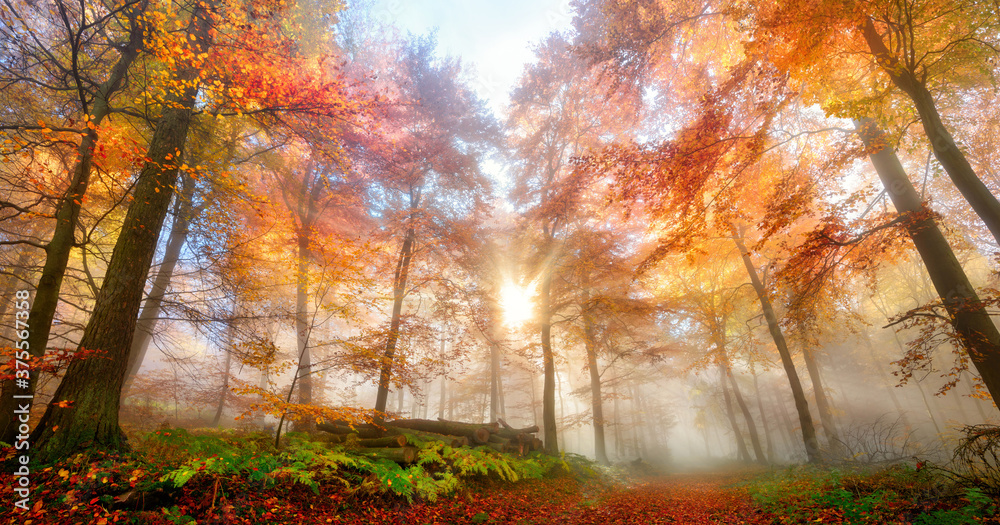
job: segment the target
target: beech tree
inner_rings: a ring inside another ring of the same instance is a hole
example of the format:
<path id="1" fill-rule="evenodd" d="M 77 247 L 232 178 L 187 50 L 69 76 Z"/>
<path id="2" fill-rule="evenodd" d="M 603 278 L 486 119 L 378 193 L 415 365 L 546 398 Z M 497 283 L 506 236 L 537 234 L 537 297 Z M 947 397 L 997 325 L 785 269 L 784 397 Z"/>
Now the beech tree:
<path id="1" fill-rule="evenodd" d="M 511 143 L 520 173 L 514 191 L 529 230 L 528 238 L 532 239 L 531 280 L 537 282 L 537 305 L 544 380 L 542 401 L 544 442 L 547 452 L 558 453 L 555 411 L 555 367 L 551 336 L 553 317 L 561 308 L 562 299 L 553 295 L 553 283 L 571 248 L 565 243 L 577 228 L 584 227 L 586 221 L 583 217 L 586 202 L 596 197 L 590 191 L 597 178 L 586 172 L 573 170 L 570 159 L 600 145 L 602 134 L 622 132 L 630 119 L 617 111 L 625 109 L 602 97 L 593 87 L 596 79 L 587 72 L 586 63 L 567 53 L 568 43 L 562 35 L 552 34 L 536 51 L 536 62 L 526 70 L 512 96 L 512 108 L 507 125 L 512 129 Z"/>
<path id="2" fill-rule="evenodd" d="M 212 67 L 242 81 L 255 81 L 263 74 L 274 74 L 275 70 L 263 68 L 261 61 L 235 69 L 225 69 L 229 64 L 227 59 L 242 58 L 218 54 L 212 44 L 224 19 L 214 4 L 201 2 L 193 5 L 187 29 L 178 40 L 163 40 L 171 46 L 161 46 L 168 54 L 162 58 L 172 65 L 169 84 L 163 87 L 161 111 L 146 155 L 147 161 L 138 175 L 130 204 L 92 314 L 80 342 L 80 348 L 103 351 L 103 357 L 80 360 L 72 364 L 32 436 L 41 457 L 63 456 L 88 443 L 113 450 L 127 446 L 118 425 L 118 400 L 125 375 L 130 347 L 143 290 L 164 218 L 168 210 L 178 170 L 190 168 L 182 157 L 207 59 L 213 57 Z M 253 95 L 289 106 L 294 105 L 297 96 L 312 95 L 307 104 L 347 120 L 358 113 L 358 104 L 344 103 L 345 93 L 343 81 L 317 79 L 304 91 L 282 91 L 278 84 Z M 262 20 L 263 28 L 246 23 L 226 37 L 241 41 L 237 54 L 265 51 L 269 42 L 258 34 L 275 20 Z M 243 89 L 215 91 L 205 95 L 218 98 L 237 113 L 261 107 Z M 283 57 L 279 52 L 271 64 L 278 66 L 295 64 L 295 57 Z M 249 15 L 233 11 L 225 23 L 239 23 Z M 109 381 L 93 382 L 92 377 L 107 377 Z M 330 97 L 339 97 L 339 102 L 331 103 Z"/>
<path id="3" fill-rule="evenodd" d="M 923 0 L 856 2 L 812 4 L 798 1 L 755 3 L 744 13 L 744 20 L 753 20 L 751 29 L 755 35 L 768 37 L 758 46 L 765 48 L 769 58 L 797 77 L 812 75 L 811 71 L 823 71 L 817 86 L 810 87 L 809 92 L 832 113 L 844 117 L 857 117 L 863 107 L 873 108 L 883 120 L 889 117 L 909 120 L 908 116 L 894 115 L 892 91 L 884 80 L 899 90 L 918 115 L 931 152 L 964 197 L 990 230 L 996 243 L 1000 245 L 1000 202 L 981 180 L 941 114 L 940 105 L 963 91 L 963 84 L 994 82 L 993 73 L 980 65 L 996 54 L 998 47 L 996 14 L 993 8 L 981 2 L 952 3 Z M 858 54 L 867 57 L 866 63 L 858 64 Z M 843 85 L 855 88 L 849 93 Z M 822 99 L 832 93 L 833 100 Z"/>
<path id="4" fill-rule="evenodd" d="M 397 82 L 399 102 L 389 120 L 391 126 L 386 138 L 393 141 L 378 163 L 382 172 L 377 180 L 383 202 L 378 206 L 389 221 L 387 227 L 399 232 L 401 241 L 392 281 L 392 306 L 389 326 L 381 359 L 375 410 L 378 415 L 385 413 L 401 326 L 404 301 L 409 292 L 408 282 L 412 264 L 423 242 L 431 246 L 436 234 L 448 228 L 449 221 L 481 208 L 487 184 L 480 171 L 479 162 L 497 139 L 497 127 L 484 105 L 459 78 L 461 67 L 456 60 L 435 58 L 435 41 L 428 36 L 412 40 L 403 50 Z M 427 236 L 425 241 L 418 234 Z"/>
<path id="5" fill-rule="evenodd" d="M 11 109 L 34 101 L 49 100 L 37 106 L 51 106 L 56 110 L 50 114 L 37 114 L 34 110 L 18 114 L 6 114 L 0 121 L 0 132 L 17 131 L 17 150 L 45 155 L 44 150 L 57 145 L 70 145 L 76 150 L 67 168 L 61 194 L 51 214 L 54 224 L 48 241 L 42 244 L 27 239 L 4 242 L 23 249 L 38 248 L 44 251 L 45 260 L 35 288 L 29 316 L 31 323 L 27 345 L 31 355 L 38 359 L 45 353 L 71 251 L 77 246 L 78 222 L 98 150 L 100 126 L 114 110 L 113 100 L 126 86 L 126 75 L 144 47 L 143 33 L 151 23 L 144 17 L 148 2 L 143 1 L 107 2 L 91 6 L 58 1 L 53 6 L 59 17 L 51 20 L 47 5 L 26 2 L 7 5 L 0 23 L 0 40 L 11 54 L 23 60 L 0 60 L 0 82 Z M 0 408 L 0 441 L 13 443 L 17 428 L 12 418 L 14 385 L 12 380 L 4 380 Z M 38 210 L 39 201 L 1 202 L 0 207 L 21 213 Z M 28 388 L 19 393 L 32 395 L 37 375 L 31 375 Z M 22 117 L 35 113 L 38 121 L 26 122 Z"/>

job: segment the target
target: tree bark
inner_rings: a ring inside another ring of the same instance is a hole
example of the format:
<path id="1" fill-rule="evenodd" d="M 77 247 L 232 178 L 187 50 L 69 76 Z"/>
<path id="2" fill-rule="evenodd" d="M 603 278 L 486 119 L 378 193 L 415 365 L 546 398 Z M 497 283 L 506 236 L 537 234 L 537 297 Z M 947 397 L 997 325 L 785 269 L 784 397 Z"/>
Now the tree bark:
<path id="1" fill-rule="evenodd" d="M 598 367 L 596 343 L 595 342 L 593 321 L 590 315 L 586 310 L 583 315 L 584 329 L 584 340 L 587 356 L 591 390 L 594 434 L 595 440 L 595 458 L 601 464 L 606 465 L 610 464 L 607 454 L 604 427 L 603 402 L 600 372 Z"/>
<path id="2" fill-rule="evenodd" d="M 824 388 L 819 368 L 811 349 L 804 341 L 802 347 L 803 356 L 813 388 L 817 406 L 820 415 L 824 433 L 827 440 L 830 452 L 834 456 L 838 456 L 842 448 L 842 444 L 837 429 L 830 406 L 829 401 Z"/>
<path id="3" fill-rule="evenodd" d="M 438 418 L 441 419 L 444 417 L 444 413 L 447 396 L 447 378 L 445 373 L 442 373 L 440 379 L 440 388 L 438 410 Z M 445 360 L 446 350 L 446 340 L 444 334 L 441 335 L 440 350 L 440 355 L 442 360 Z"/>
<path id="4" fill-rule="evenodd" d="M 44 462 L 68 456 L 75 452 L 97 448 L 120 450 L 128 447 L 118 423 L 120 396 L 128 363 L 128 356 L 144 289 L 161 229 L 170 204 L 181 155 L 189 130 L 198 87 L 199 68 L 188 65 L 179 70 L 174 78 L 184 87 L 163 110 L 147 152 L 150 159 L 139 174 L 131 204 L 126 215 L 91 316 L 80 342 L 79 348 L 100 351 L 100 355 L 72 362 L 46 411 L 31 437 L 36 461 Z M 187 33 L 196 54 L 206 51 L 211 42 L 211 3 L 200 3 L 195 6 Z M 57 403 L 68 402 L 71 406 L 61 407 Z"/>
<path id="5" fill-rule="evenodd" d="M 551 339 L 551 272 L 546 270 L 541 281 L 538 299 L 541 312 L 541 342 L 543 362 L 543 370 L 542 423 L 545 452 L 555 455 L 559 453 L 555 411 L 555 381 L 554 358 Z"/>
<path id="6" fill-rule="evenodd" d="M 1000 334 L 983 305 L 947 241 L 907 176 L 900 162 L 879 128 L 869 118 L 855 123 L 862 141 L 869 149 L 871 162 L 898 212 L 913 219 L 906 222 L 906 229 L 924 263 L 931 280 L 951 319 L 951 323 L 995 404 L 1000 400 Z"/>
<path id="7" fill-rule="evenodd" d="M 123 396 L 127 394 L 136 375 L 143 364 L 162 310 L 162 304 L 180 258 L 180 254 L 189 234 L 191 222 L 200 215 L 210 202 L 209 194 L 205 196 L 202 203 L 196 206 L 194 200 L 197 188 L 197 182 L 189 173 L 184 173 L 181 178 L 181 189 L 176 199 L 174 217 L 162 260 L 158 268 L 149 293 L 143 303 L 129 355 L 129 365 L 123 390 Z M 215 122 L 211 121 L 204 128 L 196 128 L 197 138 L 191 157 L 195 161 L 188 164 L 200 164 L 203 156 L 206 144 L 210 141 L 215 128 Z M 230 163 L 235 155 L 235 139 L 229 147 L 225 164 Z"/>
<path id="8" fill-rule="evenodd" d="M 420 199 L 420 188 L 410 188 L 410 225 L 407 230 L 401 249 L 394 278 L 393 291 L 394 300 L 389 332 L 387 336 L 386 348 L 382 360 L 375 409 L 377 421 L 384 421 L 385 412 L 392 372 L 392 367 L 399 335 L 399 330 L 403 302 L 405 298 L 408 273 L 413 254 L 413 246 L 415 242 L 415 230 L 412 222 L 415 218 Z"/>
<path id="9" fill-rule="evenodd" d="M 150 291 L 143 304 L 129 354 L 129 363 L 122 395 L 127 395 L 132 383 L 144 360 L 162 309 L 162 303 L 187 237 L 194 207 L 191 202 L 196 184 L 193 178 L 186 174 L 182 178 L 182 189 L 177 198 L 174 217 L 163 258 L 158 269 Z"/>
<path id="10" fill-rule="evenodd" d="M 500 394 L 499 390 L 500 376 L 500 360 L 499 343 L 490 340 L 490 412 L 489 421 L 496 421 L 500 417 Z"/>
<path id="11" fill-rule="evenodd" d="M 867 17 L 863 30 L 863 35 L 878 64 L 896 86 L 910 98 L 921 120 L 922 125 L 935 157 L 948 174 L 955 186 L 984 222 L 998 244 L 1000 244 L 1000 202 L 980 179 L 942 120 L 936 106 L 933 96 L 927 88 L 925 81 L 919 78 L 909 63 L 903 64 L 888 50 L 873 23 L 872 19 Z"/>
<path id="12" fill-rule="evenodd" d="M 798 415 L 804 444 L 809 462 L 814 463 L 822 460 L 813 422 L 802 386 L 776 315 L 768 297 L 765 289 L 750 258 L 750 254 L 743 242 L 741 233 L 733 226 L 732 237 L 741 255 L 754 289 L 758 297 L 770 333 L 778 351 L 790 386 Z"/>
<path id="13" fill-rule="evenodd" d="M 224 364 L 222 383 L 220 390 L 220 395 L 215 414 L 212 423 L 213 428 L 219 426 L 229 392 L 230 374 L 235 333 L 235 320 L 230 320 L 226 330 L 225 340 L 223 346 L 223 350 L 226 354 Z M 238 310 L 234 301 L 231 317 L 235 318 Z"/>
<path id="14" fill-rule="evenodd" d="M 741 429 L 739 427 L 732 404 L 732 401 L 727 382 L 727 376 L 724 365 L 720 364 L 720 384 L 723 391 L 726 415 L 731 426 L 734 436 L 734 440 L 737 447 L 738 457 L 739 461 L 749 461 L 749 454 L 745 444 Z"/>
<path id="15" fill-rule="evenodd" d="M 309 322 L 308 315 L 309 267 L 308 262 L 310 238 L 305 226 L 299 228 L 297 236 L 296 308 L 295 322 L 296 336 L 296 347 L 299 358 L 296 373 L 298 379 L 298 404 L 307 405 L 312 404 L 312 381 L 311 358 L 309 343 L 312 328 Z M 296 421 L 293 425 L 294 430 L 300 432 L 307 432 L 314 429 L 315 423 L 313 419 L 305 418 Z"/>
<path id="16" fill-rule="evenodd" d="M 737 384 L 729 366 L 724 364 L 724 372 L 732 387 L 735 400 L 741 411 L 747 424 L 751 442 L 757 462 L 761 464 L 766 464 L 767 460 L 762 448 L 754 419 Z"/>
<path id="17" fill-rule="evenodd" d="M 763 402 L 759 386 L 758 375 L 755 371 L 751 370 L 753 374 L 753 385 L 757 403 L 757 407 L 761 418 L 766 447 L 766 458 L 768 463 L 773 462 L 775 454 L 774 447 L 772 440 L 771 431 L 768 419 L 765 413 Z"/>
<path id="18" fill-rule="evenodd" d="M 129 14 L 130 26 L 129 42 L 120 47 L 120 55 L 104 83 L 97 87 L 91 108 L 87 108 L 87 100 L 80 100 L 82 110 L 92 116 L 88 122 L 94 124 L 82 136 L 76 152 L 77 160 L 73 168 L 70 182 L 59 202 L 55 217 L 56 221 L 52 235 L 45 248 L 45 260 L 39 280 L 35 288 L 29 313 L 28 351 L 32 357 L 39 358 L 45 354 L 53 320 L 59 303 L 59 294 L 72 249 L 76 246 L 75 232 L 78 225 L 80 212 L 93 167 L 93 156 L 99 140 L 97 128 L 111 112 L 110 99 L 122 88 L 127 72 L 143 47 L 143 24 L 138 21 L 147 4 L 141 3 Z M 9 395 L 4 395 L 0 402 L 0 442 L 15 443 L 18 425 L 14 416 L 14 399 Z M 34 394 L 37 377 L 36 372 L 30 374 L 27 388 L 19 388 L 15 391 L 13 379 L 4 381 L 0 388 L 3 392 L 29 396 Z"/>

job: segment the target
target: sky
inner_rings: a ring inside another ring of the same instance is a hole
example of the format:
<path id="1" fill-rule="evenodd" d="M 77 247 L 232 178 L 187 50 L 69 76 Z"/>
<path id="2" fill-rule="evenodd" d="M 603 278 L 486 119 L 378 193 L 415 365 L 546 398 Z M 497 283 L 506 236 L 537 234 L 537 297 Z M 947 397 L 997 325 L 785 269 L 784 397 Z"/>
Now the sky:
<path id="1" fill-rule="evenodd" d="M 472 87 L 486 100 L 497 116 L 501 117 L 510 91 L 526 64 L 533 60 L 532 47 L 553 31 L 564 31 L 572 25 L 572 13 L 568 0 L 378 0 L 375 7 L 377 17 L 391 23 L 402 30 L 424 35 L 437 27 L 439 47 L 444 54 L 461 57 L 464 65 L 474 67 Z"/>

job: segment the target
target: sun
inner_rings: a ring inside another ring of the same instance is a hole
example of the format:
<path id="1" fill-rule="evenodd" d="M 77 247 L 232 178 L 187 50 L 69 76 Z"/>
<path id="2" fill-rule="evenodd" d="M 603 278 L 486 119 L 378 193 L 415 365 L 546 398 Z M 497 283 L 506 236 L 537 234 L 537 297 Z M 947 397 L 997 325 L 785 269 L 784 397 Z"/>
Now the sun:
<path id="1" fill-rule="evenodd" d="M 510 326 L 516 326 L 524 323 L 533 317 L 534 312 L 533 297 L 533 290 L 529 288 L 525 288 L 512 283 L 507 283 L 501 290 L 500 303 L 505 323 Z"/>

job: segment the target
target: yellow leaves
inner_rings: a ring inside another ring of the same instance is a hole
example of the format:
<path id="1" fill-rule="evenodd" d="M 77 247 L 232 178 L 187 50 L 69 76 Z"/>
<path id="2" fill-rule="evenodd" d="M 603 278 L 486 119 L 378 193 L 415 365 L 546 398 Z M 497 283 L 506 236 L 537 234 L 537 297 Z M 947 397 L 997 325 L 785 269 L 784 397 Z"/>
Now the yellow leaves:
<path id="1" fill-rule="evenodd" d="M 69 471 L 65 469 L 59 469 L 58 474 L 61 478 L 65 479 L 69 477 Z"/>

